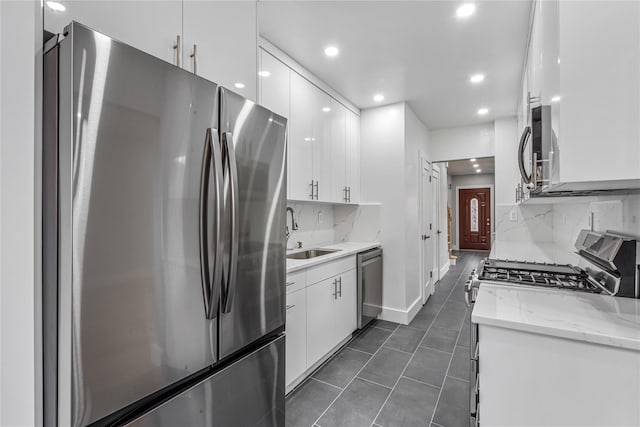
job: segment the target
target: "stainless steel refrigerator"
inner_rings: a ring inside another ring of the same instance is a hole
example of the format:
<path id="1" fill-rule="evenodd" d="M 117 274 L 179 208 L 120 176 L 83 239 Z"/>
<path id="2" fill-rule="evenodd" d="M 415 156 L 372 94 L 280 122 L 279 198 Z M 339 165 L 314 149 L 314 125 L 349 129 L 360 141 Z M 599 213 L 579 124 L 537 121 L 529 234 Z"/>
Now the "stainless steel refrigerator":
<path id="1" fill-rule="evenodd" d="M 43 215 L 44 404 L 46 426 L 124 425 L 145 426 L 284 426 L 285 220 L 285 119 L 224 88 L 74 22 L 47 47 L 44 60 Z"/>

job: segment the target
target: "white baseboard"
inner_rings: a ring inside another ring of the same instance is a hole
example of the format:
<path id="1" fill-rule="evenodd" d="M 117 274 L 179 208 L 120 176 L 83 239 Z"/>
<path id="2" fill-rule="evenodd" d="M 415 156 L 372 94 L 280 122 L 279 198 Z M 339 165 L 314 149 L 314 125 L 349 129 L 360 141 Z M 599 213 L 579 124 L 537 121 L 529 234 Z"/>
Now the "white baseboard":
<path id="1" fill-rule="evenodd" d="M 407 310 L 404 310 L 387 307 L 382 306 L 382 312 L 379 316 L 380 319 L 397 323 L 408 325 L 413 319 L 422 307 L 421 301 L 421 297 L 419 296 L 411 305 Z"/>
<path id="2" fill-rule="evenodd" d="M 440 269 L 440 274 L 439 276 L 442 280 L 442 278 L 448 271 L 450 267 L 450 262 L 448 258 L 447 261 Z"/>

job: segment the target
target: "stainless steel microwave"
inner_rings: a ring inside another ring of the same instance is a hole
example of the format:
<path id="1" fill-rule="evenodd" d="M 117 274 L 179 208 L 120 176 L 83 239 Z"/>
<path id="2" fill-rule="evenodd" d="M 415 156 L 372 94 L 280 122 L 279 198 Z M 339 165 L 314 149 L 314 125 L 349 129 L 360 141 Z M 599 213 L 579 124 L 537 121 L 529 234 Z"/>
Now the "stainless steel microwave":
<path id="1" fill-rule="evenodd" d="M 552 128 L 551 115 L 551 106 L 547 105 L 531 108 L 531 124 L 526 126 L 520 139 L 518 154 L 519 169 L 525 186 L 531 195 L 542 193 L 550 190 L 553 183 L 558 183 L 558 149 L 556 136 Z"/>

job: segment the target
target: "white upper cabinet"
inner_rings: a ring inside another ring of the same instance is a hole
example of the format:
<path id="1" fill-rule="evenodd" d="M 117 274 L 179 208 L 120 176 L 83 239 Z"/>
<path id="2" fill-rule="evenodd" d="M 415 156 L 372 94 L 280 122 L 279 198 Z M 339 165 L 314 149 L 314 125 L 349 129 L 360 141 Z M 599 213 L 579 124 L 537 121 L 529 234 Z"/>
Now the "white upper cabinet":
<path id="1" fill-rule="evenodd" d="M 185 0 L 183 4 L 183 68 L 225 87 L 253 101 L 257 101 L 257 64 L 256 3 L 249 1 L 199 1 Z M 151 2 L 155 5 L 163 2 Z"/>
<path id="2" fill-rule="evenodd" d="M 124 1 L 120 2 L 106 1 L 64 1 L 65 11 L 54 11 L 44 4 L 44 29 L 53 33 L 62 33 L 64 28 L 73 20 L 106 35 L 169 62 L 176 64 L 177 56 L 177 51 L 174 47 L 178 37 L 182 32 L 182 1 L 163 1 L 159 2 L 143 1 Z"/>
<path id="3" fill-rule="evenodd" d="M 560 153 L 560 182 L 568 182 L 628 180 L 640 180 L 640 2 L 605 1 L 585 2 L 562 1 L 559 5 L 559 32 L 560 102 L 561 107 L 559 147 Z"/>
<path id="4" fill-rule="evenodd" d="M 359 203 L 360 199 L 360 116 L 350 110 L 346 110 L 346 158 L 345 169 L 348 203 Z"/>
<path id="5" fill-rule="evenodd" d="M 286 65 L 264 50 L 260 48 L 259 83 L 259 89 L 260 93 L 259 100 L 260 104 L 276 113 L 288 118 L 290 117 L 290 69 Z"/>
<path id="6" fill-rule="evenodd" d="M 314 137 L 313 112 L 315 108 L 315 94 L 313 85 L 296 73 L 291 72 L 291 100 L 289 125 L 288 160 L 289 175 L 287 180 L 289 188 L 289 198 L 299 200 L 315 200 L 315 182 L 313 172 L 313 147 Z"/>
<path id="7" fill-rule="evenodd" d="M 346 160 L 346 130 L 347 108 L 332 98 L 331 103 L 332 128 L 331 130 L 331 179 L 330 200 L 333 202 L 343 203 L 347 201 L 347 195 L 346 172 L 345 168 Z"/>
<path id="8" fill-rule="evenodd" d="M 287 197 L 291 200 L 308 200 L 338 203 L 358 203 L 360 191 L 360 117 L 335 98 L 330 95 L 288 65 L 292 60 L 288 58 L 283 60 L 271 53 L 268 46 L 259 48 L 259 102 L 266 107 L 288 118 L 288 181 Z"/>

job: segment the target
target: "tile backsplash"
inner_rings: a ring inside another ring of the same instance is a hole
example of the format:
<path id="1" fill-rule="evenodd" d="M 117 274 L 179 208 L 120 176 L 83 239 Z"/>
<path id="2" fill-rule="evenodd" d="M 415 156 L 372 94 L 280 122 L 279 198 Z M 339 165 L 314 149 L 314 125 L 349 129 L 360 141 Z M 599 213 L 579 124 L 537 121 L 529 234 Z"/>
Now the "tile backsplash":
<path id="1" fill-rule="evenodd" d="M 565 199 L 561 202 L 538 205 L 530 205 L 496 206 L 496 239 L 503 241 L 520 241 L 551 242 L 570 251 L 574 251 L 574 244 L 580 230 L 592 228 L 596 231 L 612 230 L 633 235 L 640 236 L 640 194 L 621 196 L 575 197 L 575 201 L 571 199 Z M 516 220 L 512 220 L 512 211 L 516 212 Z"/>
<path id="2" fill-rule="evenodd" d="M 348 241 L 357 242 L 378 242 L 380 238 L 380 205 L 335 205 L 289 201 L 287 205 L 294 209 L 298 224 L 298 230 L 292 232 L 287 244 L 287 248 L 295 248 L 298 242 L 302 242 L 303 247 L 307 248 Z M 290 219 L 287 215 L 287 224 L 290 228 Z"/>

